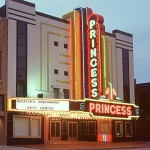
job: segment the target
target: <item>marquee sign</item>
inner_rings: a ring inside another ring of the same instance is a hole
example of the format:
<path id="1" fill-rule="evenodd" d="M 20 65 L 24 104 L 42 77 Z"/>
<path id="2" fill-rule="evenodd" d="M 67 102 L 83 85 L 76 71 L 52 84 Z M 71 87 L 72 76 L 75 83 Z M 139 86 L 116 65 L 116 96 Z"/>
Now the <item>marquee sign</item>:
<path id="1" fill-rule="evenodd" d="M 31 100 L 25 99 L 16 99 L 16 110 L 37 110 L 52 111 L 69 111 L 69 101 L 53 100 L 36 100 L 32 99 L 34 100 L 30 99 Z"/>
<path id="2" fill-rule="evenodd" d="M 139 115 L 139 107 L 133 104 L 119 103 L 113 103 L 101 101 L 97 101 L 87 100 L 85 101 L 81 101 L 71 102 L 70 105 L 70 110 L 76 111 L 80 111 L 89 112 L 93 114 L 93 116 L 106 117 L 112 117 L 123 118 L 134 117 L 132 116 L 138 117 Z"/>
<path id="3" fill-rule="evenodd" d="M 100 49 L 100 33 L 99 20 L 99 16 L 95 14 L 93 14 L 89 16 L 88 23 L 88 31 L 87 35 L 88 41 L 87 48 L 88 54 L 87 58 L 88 60 L 87 65 L 89 74 L 88 75 L 88 98 L 96 98 L 100 96 L 100 78 L 101 71 L 100 66 L 100 56 L 101 58 Z"/>

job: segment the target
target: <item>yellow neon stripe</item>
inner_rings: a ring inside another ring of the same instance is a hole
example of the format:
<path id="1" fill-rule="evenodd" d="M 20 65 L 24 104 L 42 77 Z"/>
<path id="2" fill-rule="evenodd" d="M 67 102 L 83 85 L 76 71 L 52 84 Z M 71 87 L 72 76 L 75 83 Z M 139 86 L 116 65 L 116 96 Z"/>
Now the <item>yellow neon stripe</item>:
<path id="1" fill-rule="evenodd" d="M 102 58 L 103 62 L 102 60 L 103 65 L 102 63 L 103 69 L 103 91 L 106 89 L 108 80 L 107 79 L 107 73 L 108 75 L 107 68 L 107 59 L 106 46 L 106 37 L 104 36 L 102 36 L 102 41 L 103 45 L 102 50 L 102 54 L 103 60 Z"/>
<path id="2" fill-rule="evenodd" d="M 76 76 L 77 70 L 76 66 L 77 68 L 77 62 L 76 58 L 77 54 L 77 44 L 76 31 L 76 14 L 74 10 L 74 23 L 73 21 L 74 25 L 73 23 L 74 27 L 74 37 L 75 35 L 74 39 L 75 37 L 74 42 L 74 48 L 75 46 L 74 53 L 74 76 L 75 76 L 74 80 L 75 86 L 74 84 L 75 88 L 75 99 L 77 99 L 77 77 Z"/>

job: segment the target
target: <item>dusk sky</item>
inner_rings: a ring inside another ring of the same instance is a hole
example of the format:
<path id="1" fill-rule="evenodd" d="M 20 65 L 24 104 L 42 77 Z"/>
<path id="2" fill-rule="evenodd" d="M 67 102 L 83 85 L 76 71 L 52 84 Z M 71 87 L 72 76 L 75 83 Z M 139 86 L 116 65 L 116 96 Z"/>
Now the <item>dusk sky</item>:
<path id="1" fill-rule="evenodd" d="M 150 0 L 25 0 L 36 4 L 36 11 L 38 11 L 61 18 L 62 15 L 70 11 L 75 8 L 79 7 L 88 7 L 92 8 L 94 12 L 103 16 L 104 18 L 104 22 L 106 29 L 106 31 L 111 33 L 112 31 L 116 29 L 124 31 L 133 34 L 134 42 L 134 70 L 135 76 L 137 83 L 139 83 L 150 82 L 150 27 Z M 0 6 L 4 5 L 5 1 L 6 0 L 0 0 Z"/>

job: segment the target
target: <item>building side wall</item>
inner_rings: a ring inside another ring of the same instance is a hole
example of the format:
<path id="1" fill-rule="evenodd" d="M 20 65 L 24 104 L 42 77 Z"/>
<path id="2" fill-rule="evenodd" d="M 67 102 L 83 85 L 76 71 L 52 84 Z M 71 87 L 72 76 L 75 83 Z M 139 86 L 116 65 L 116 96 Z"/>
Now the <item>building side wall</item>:
<path id="1" fill-rule="evenodd" d="M 9 32 L 8 37 L 8 81 L 7 96 L 8 98 L 12 97 L 16 97 L 16 31 L 17 33 L 16 28 L 16 21 L 14 20 L 8 20 L 8 34 Z"/>
<path id="2" fill-rule="evenodd" d="M 110 75 L 109 79 L 110 77 L 110 82 L 111 82 L 114 89 L 116 90 L 118 96 L 118 81 L 117 77 L 118 79 L 117 72 L 117 57 L 116 44 L 115 37 L 107 36 L 106 36 L 108 40 L 108 50 L 109 60 L 110 58 L 109 63 L 109 67 L 110 71 L 109 69 L 110 74 L 109 77 Z"/>
<path id="3" fill-rule="evenodd" d="M 135 92 L 136 94 L 135 93 L 136 101 L 136 105 L 139 105 L 140 111 L 140 117 L 137 121 L 136 126 L 136 139 L 139 140 L 150 140 L 150 127 L 149 129 L 150 125 L 150 108 L 149 110 L 150 106 L 150 83 L 143 83 L 139 84 L 136 84 Z"/>
<path id="4" fill-rule="evenodd" d="M 25 4 L 23 3 L 26 3 L 22 1 L 18 2 L 10 0 L 7 0 L 6 3 L 6 16 L 8 19 L 8 34 L 9 32 L 8 39 L 8 87 L 7 91 L 8 93 L 8 97 L 16 97 L 16 68 L 17 62 L 16 64 L 17 56 L 17 23 L 18 19 L 20 21 L 26 22 L 26 23 L 31 25 L 31 26 L 35 24 L 35 7 Z M 32 33 L 34 32 L 30 30 L 30 26 L 28 32 L 28 33 L 31 32 L 28 36 L 30 40 L 34 35 L 36 33 Z M 29 41 L 28 49 L 30 50 L 34 47 L 34 43 L 33 41 L 31 45 L 30 42 L 27 38 L 28 43 Z M 32 63 L 28 64 L 28 66 L 32 65 Z"/>
<path id="5" fill-rule="evenodd" d="M 117 67 L 117 79 L 118 93 L 118 97 L 122 99 L 124 99 L 123 90 L 123 71 L 122 56 L 122 50 L 120 48 L 116 48 L 117 52 L 117 60 L 116 58 L 117 63 L 116 61 Z"/>
<path id="6" fill-rule="evenodd" d="M 122 57 L 122 53 L 123 49 L 129 52 L 129 80 L 130 90 L 129 88 L 130 94 L 130 103 L 135 103 L 134 81 L 134 74 L 133 53 L 133 39 L 132 35 L 127 35 L 124 33 L 116 32 L 114 33 L 116 37 L 116 45 L 118 56 L 117 60 L 118 62 L 117 61 L 118 67 L 118 76 L 119 78 L 118 83 L 120 87 L 122 91 L 118 92 L 120 93 L 120 98 L 124 98 L 123 92 L 123 88 L 121 88 L 121 86 L 123 87 L 123 70 Z"/>
<path id="7" fill-rule="evenodd" d="M 7 64 L 8 58 L 7 60 L 8 50 L 7 52 L 8 46 L 8 21 L 5 19 L 0 19 L 0 44 L 1 60 L 1 71 L 0 88 L 0 95 L 4 96 L 4 103 L 3 110 L 5 111 L 0 111 L 0 144 L 5 144 L 6 142 L 6 121 L 5 123 L 6 118 L 6 114 L 5 113 L 6 109 L 6 105 L 7 89 Z"/>
<path id="8" fill-rule="evenodd" d="M 43 94 L 44 97 L 54 98 L 53 88 L 59 88 L 60 90 L 60 97 L 63 98 L 63 89 L 70 89 L 70 62 L 69 41 L 69 33 L 68 28 L 69 28 L 68 24 L 51 19 L 41 16 L 37 15 L 36 19 L 36 26 L 33 26 L 29 25 L 28 28 L 28 96 L 31 97 L 37 97 L 38 94 Z M 64 71 L 67 71 L 69 75 L 68 76 L 64 76 Z M 58 46 L 54 46 L 54 42 L 58 42 Z M 64 48 L 64 44 L 68 44 L 68 48 Z M 58 70 L 58 74 L 54 74 L 54 70 Z M 33 60 L 34 57 L 34 61 L 30 66 L 30 64 Z M 33 41 L 34 38 L 34 43 L 30 41 Z M 33 72 L 32 70 L 34 70 L 34 74 Z"/>
<path id="9" fill-rule="evenodd" d="M 134 64 L 133 59 L 134 61 L 133 56 L 133 51 L 130 51 L 129 54 L 129 70 L 130 84 L 130 103 L 135 103 L 135 89 L 134 76 Z"/>
<path id="10" fill-rule="evenodd" d="M 36 48 L 36 44 L 39 44 L 36 42 L 37 32 L 36 34 L 36 29 L 35 25 L 32 25 L 28 24 L 27 27 L 27 37 L 28 35 L 27 40 L 27 70 L 28 68 L 27 75 L 27 96 L 30 97 L 37 97 L 36 93 L 35 95 L 35 90 L 38 89 L 38 84 L 35 82 L 39 82 L 38 81 L 37 77 L 39 76 L 38 72 L 36 72 L 37 68 L 39 68 L 37 64 L 38 57 L 37 59 L 38 49 Z"/>

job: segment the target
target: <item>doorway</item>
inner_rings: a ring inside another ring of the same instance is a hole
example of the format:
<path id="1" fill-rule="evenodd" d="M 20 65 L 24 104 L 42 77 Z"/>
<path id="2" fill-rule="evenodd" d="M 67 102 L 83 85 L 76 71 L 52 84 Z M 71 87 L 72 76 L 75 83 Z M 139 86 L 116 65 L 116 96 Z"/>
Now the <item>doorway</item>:
<path id="1" fill-rule="evenodd" d="M 76 122 L 68 122 L 68 140 L 77 141 L 78 139 L 78 123 Z"/>
<path id="2" fill-rule="evenodd" d="M 50 121 L 50 140 L 61 140 L 61 122 L 59 121 Z"/>
<path id="3" fill-rule="evenodd" d="M 103 142 L 111 142 L 112 140 L 112 120 L 108 119 L 102 119 L 98 120 L 98 138 L 99 136 L 98 141 Z"/>

